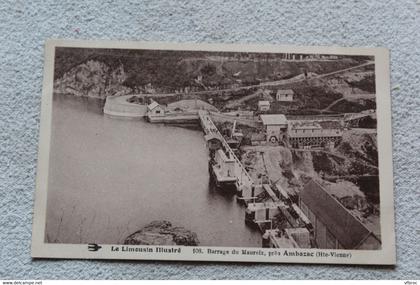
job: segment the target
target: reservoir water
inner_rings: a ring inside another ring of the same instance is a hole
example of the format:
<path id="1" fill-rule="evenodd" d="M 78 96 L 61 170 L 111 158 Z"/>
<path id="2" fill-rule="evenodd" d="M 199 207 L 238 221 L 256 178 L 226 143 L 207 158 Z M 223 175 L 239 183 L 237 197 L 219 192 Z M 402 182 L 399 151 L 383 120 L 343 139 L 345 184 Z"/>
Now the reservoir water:
<path id="1" fill-rule="evenodd" d="M 244 222 L 244 208 L 237 203 L 234 197 L 224 194 L 210 186 L 207 161 L 208 157 L 205 141 L 201 131 L 148 123 L 142 120 L 131 120 L 111 118 L 102 114 L 102 102 L 90 99 L 54 94 L 47 209 L 46 241 L 62 243 L 100 243 L 113 244 L 122 243 L 127 236 L 155 220 L 168 220 L 175 226 L 181 226 L 196 233 L 202 246 L 226 246 L 261 247 L 261 233 L 249 229 Z"/>

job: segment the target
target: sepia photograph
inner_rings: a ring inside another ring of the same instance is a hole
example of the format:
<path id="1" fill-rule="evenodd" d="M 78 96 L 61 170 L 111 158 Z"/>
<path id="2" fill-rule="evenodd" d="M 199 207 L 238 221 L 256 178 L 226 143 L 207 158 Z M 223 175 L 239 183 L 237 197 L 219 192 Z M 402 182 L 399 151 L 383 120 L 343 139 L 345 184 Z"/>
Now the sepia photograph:
<path id="1" fill-rule="evenodd" d="M 204 261 L 207 255 L 220 256 L 235 254 L 236 250 L 251 259 L 257 255 L 275 262 L 285 257 L 322 256 L 322 249 L 338 250 L 336 254 L 350 255 L 345 263 L 351 263 L 351 251 L 369 252 L 373 255 L 384 250 L 384 232 L 388 239 L 386 254 L 393 252 L 393 223 L 384 226 L 384 215 L 393 215 L 391 154 L 386 152 L 389 142 L 381 150 L 379 133 L 380 116 L 390 118 L 389 110 L 380 108 L 381 100 L 389 101 L 389 95 L 378 90 L 389 90 L 382 84 L 389 82 L 388 70 L 378 70 L 378 59 L 373 52 L 340 49 L 316 48 L 241 48 L 219 48 L 196 45 L 169 45 L 166 49 L 158 45 L 122 46 L 59 44 L 52 43 L 50 47 L 45 70 L 43 102 L 44 121 L 40 139 L 46 142 L 40 153 L 35 211 L 33 248 L 41 244 L 44 249 L 51 245 L 57 252 L 60 245 L 82 246 L 85 252 L 101 252 L 101 247 L 111 246 L 109 251 L 175 254 L 188 247 Z M 37 257 L 54 257 L 53 250 L 41 250 Z M 289 249 L 278 252 L 281 257 L 275 260 L 273 249 Z M 110 256 L 77 256 L 87 258 L 119 258 Z M 391 125 L 383 125 L 385 140 Z M 371 263 L 388 262 L 384 260 L 367 260 Z M 382 156 L 389 156 L 381 166 Z M 320 262 L 315 259 L 302 262 Z"/>

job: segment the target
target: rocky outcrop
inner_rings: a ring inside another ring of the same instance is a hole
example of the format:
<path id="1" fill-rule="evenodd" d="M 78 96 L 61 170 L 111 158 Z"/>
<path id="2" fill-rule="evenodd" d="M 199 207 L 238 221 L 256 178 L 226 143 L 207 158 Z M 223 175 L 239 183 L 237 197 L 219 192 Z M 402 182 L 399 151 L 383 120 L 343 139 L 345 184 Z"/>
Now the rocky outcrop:
<path id="1" fill-rule="evenodd" d="M 196 233 L 190 231 L 182 227 L 173 227 L 170 221 L 154 221 L 144 227 L 140 230 L 132 234 L 125 239 L 124 244 L 133 245 L 173 245 L 194 246 L 198 246 L 199 242 Z"/>
<path id="2" fill-rule="evenodd" d="M 121 84 L 126 80 L 127 75 L 122 65 L 121 65 L 115 69 L 110 68 L 109 66 L 102 62 L 93 60 L 88 61 L 70 69 L 68 72 L 64 73 L 62 77 L 55 80 L 54 85 L 54 91 L 57 93 L 62 93 L 85 97 L 104 98 L 110 95 L 124 95 L 132 90 Z"/>

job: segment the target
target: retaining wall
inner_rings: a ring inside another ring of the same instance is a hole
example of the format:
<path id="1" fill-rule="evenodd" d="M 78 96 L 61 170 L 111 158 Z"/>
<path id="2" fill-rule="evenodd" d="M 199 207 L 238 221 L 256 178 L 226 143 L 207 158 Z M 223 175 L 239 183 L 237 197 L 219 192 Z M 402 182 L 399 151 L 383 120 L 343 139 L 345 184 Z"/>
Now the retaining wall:
<path id="1" fill-rule="evenodd" d="M 105 103 L 104 108 L 104 114 L 115 116 L 135 118 L 141 118 L 145 116 L 147 111 L 147 105 L 138 104 L 134 103 L 127 102 L 127 99 L 131 97 L 131 95 L 127 95 L 125 96 L 117 96 L 119 97 L 108 96 Z"/>

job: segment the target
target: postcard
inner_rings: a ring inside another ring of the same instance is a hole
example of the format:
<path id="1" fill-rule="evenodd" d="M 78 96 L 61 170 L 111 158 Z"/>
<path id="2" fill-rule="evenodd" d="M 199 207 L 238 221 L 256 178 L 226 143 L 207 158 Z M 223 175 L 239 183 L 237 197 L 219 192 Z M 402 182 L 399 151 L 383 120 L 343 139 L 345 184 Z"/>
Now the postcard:
<path id="1" fill-rule="evenodd" d="M 32 239 L 32 258 L 118 259 L 299 263 L 368 264 L 396 264 L 395 254 L 389 52 L 383 48 L 355 48 L 225 44 L 186 44 L 110 41 L 48 40 L 45 47 L 45 64 L 40 125 L 39 152 Z"/>

